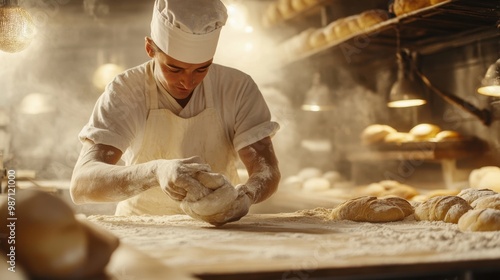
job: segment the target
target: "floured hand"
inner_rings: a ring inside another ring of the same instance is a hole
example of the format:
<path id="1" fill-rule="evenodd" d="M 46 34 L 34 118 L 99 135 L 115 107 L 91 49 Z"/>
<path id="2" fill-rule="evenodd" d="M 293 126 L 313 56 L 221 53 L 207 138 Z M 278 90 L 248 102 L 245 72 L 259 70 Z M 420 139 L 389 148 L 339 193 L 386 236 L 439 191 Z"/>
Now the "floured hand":
<path id="1" fill-rule="evenodd" d="M 217 226 L 230 222 L 238 220 L 247 214 L 251 203 L 250 199 L 242 189 L 236 189 L 227 181 L 223 175 L 215 173 L 203 172 L 198 172 L 195 177 L 204 185 L 206 189 L 210 190 L 210 194 L 204 195 L 204 191 L 197 190 L 197 187 L 193 186 L 187 192 L 186 198 L 181 203 L 181 207 L 185 213 L 196 219 L 204 221 Z"/>

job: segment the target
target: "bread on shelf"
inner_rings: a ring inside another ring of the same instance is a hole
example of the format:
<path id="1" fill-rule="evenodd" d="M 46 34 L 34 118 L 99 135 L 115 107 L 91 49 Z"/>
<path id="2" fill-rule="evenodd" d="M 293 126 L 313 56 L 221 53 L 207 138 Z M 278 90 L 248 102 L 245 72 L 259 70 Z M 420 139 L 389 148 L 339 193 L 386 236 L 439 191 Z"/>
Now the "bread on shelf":
<path id="1" fill-rule="evenodd" d="M 431 1 L 429 0 L 395 0 L 393 5 L 393 9 L 396 16 L 398 16 L 412 12 L 429 6 L 431 5 Z"/>

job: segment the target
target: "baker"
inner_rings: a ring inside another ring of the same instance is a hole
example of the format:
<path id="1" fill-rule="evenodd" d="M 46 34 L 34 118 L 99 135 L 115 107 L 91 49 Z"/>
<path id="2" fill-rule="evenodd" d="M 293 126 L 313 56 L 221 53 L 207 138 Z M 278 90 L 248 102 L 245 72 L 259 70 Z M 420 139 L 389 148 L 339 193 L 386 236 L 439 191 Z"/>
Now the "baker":
<path id="1" fill-rule="evenodd" d="M 236 189 L 238 194 L 227 214 L 227 221 L 237 220 L 248 213 L 250 205 L 264 201 L 276 191 L 280 178 L 280 172 L 271 139 L 280 126 L 271 120 L 270 112 L 258 87 L 250 76 L 238 70 L 213 63 L 220 32 L 227 19 L 227 10 L 220 0 L 155 0 L 151 24 L 151 37 L 145 37 L 145 49 L 151 60 L 128 70 L 114 78 L 97 101 L 89 121 L 78 134 L 83 146 L 73 172 L 70 191 L 73 200 L 76 204 L 107 202 L 118 202 L 115 215 L 159 215 L 182 214 L 179 204 L 189 192 L 195 192 L 204 187 L 195 175 L 203 170 L 222 174 Z M 246 167 L 248 178 L 245 182 L 240 182 L 237 171 L 238 160 Z"/>

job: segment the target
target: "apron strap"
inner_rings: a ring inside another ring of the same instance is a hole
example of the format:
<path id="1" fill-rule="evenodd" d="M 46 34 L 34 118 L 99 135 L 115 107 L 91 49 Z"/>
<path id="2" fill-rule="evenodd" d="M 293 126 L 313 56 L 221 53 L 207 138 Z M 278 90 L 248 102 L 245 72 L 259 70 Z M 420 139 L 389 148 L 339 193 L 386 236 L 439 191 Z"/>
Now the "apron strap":
<path id="1" fill-rule="evenodd" d="M 213 91 L 212 82 L 210 78 L 210 75 L 209 74 L 204 78 L 203 83 L 204 91 L 206 104 L 206 108 L 212 108 L 214 107 L 214 103 L 213 96 L 214 96 Z"/>

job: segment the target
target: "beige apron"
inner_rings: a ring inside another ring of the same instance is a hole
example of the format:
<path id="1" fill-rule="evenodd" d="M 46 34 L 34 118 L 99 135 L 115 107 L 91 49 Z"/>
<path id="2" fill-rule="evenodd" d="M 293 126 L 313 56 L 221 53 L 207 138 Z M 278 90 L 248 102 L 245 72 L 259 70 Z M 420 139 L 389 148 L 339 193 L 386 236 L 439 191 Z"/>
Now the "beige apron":
<path id="1" fill-rule="evenodd" d="M 222 119 L 214 107 L 213 90 L 209 79 L 204 79 L 203 84 L 206 101 L 206 108 L 196 116 L 189 118 L 181 118 L 169 110 L 158 108 L 158 91 L 153 72 L 153 60 L 146 68 L 148 80 L 146 85 L 149 110 L 143 141 L 140 149 L 133 160 L 132 165 L 158 159 L 177 159 L 198 156 L 210 165 L 213 171 L 224 174 L 235 186 L 239 181 L 236 166 L 237 156 L 232 144 L 224 131 Z M 140 215 L 144 214 L 157 215 L 183 214 L 178 202 L 171 199 L 158 186 L 145 191 L 138 195 L 118 203 L 115 215 Z"/>

